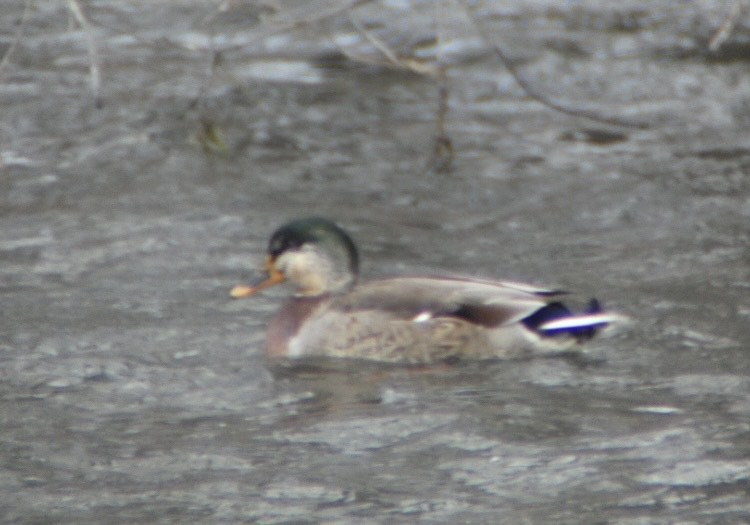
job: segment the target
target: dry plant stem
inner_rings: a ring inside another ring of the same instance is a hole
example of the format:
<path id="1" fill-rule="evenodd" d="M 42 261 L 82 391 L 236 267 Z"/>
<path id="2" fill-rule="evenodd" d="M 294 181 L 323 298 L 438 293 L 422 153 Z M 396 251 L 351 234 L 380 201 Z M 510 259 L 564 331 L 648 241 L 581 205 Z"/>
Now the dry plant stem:
<path id="1" fill-rule="evenodd" d="M 444 138 L 447 140 L 446 127 L 447 116 L 448 112 L 449 88 L 447 80 L 447 75 L 444 69 L 442 69 L 438 79 L 438 107 L 436 127 L 438 140 Z"/>
<path id="2" fill-rule="evenodd" d="M 346 12 L 353 27 L 385 57 L 385 64 L 399 69 L 405 69 L 421 75 L 426 75 L 436 79 L 438 87 L 438 105 L 435 124 L 436 126 L 433 153 L 428 164 L 429 170 L 444 171 L 448 169 L 453 157 L 452 143 L 445 130 L 448 107 L 449 92 L 446 73 L 442 58 L 442 34 L 438 12 L 437 46 L 438 56 L 436 65 L 430 64 L 406 57 L 399 57 L 389 46 L 367 29 L 354 16 L 351 8 Z M 364 57 L 350 57 L 362 61 L 373 62 Z M 345 54 L 352 55 L 346 51 L 342 49 Z"/>
<path id="3" fill-rule="evenodd" d="M 446 125 L 448 109 L 449 89 L 446 72 L 444 66 L 440 66 L 437 82 L 438 84 L 438 105 L 436 119 L 436 127 L 434 141 L 433 153 L 429 163 L 429 167 L 431 171 L 445 172 L 450 169 L 454 154 L 453 144 L 450 137 L 446 131 Z"/>
<path id="4" fill-rule="evenodd" d="M 100 72 L 99 57 L 94 36 L 93 29 L 84 15 L 78 0 L 68 0 L 68 7 L 78 23 L 84 31 L 86 35 L 89 58 L 89 63 L 91 86 L 96 106 L 101 106 L 100 89 Z"/>
<path id="5" fill-rule="evenodd" d="M 536 89 L 516 67 L 508 56 L 490 37 L 465 3 L 465 0 L 456 0 L 464 11 L 480 36 L 492 49 L 496 55 L 517 83 L 529 97 L 544 105 L 561 113 L 579 117 L 583 117 L 606 124 L 639 128 L 646 128 L 650 125 L 645 122 L 619 117 L 603 115 L 597 110 L 573 106 L 567 103 L 556 101 Z"/>
<path id="6" fill-rule="evenodd" d="M 446 130 L 446 125 L 449 106 L 449 98 L 450 94 L 447 71 L 445 63 L 444 44 L 446 40 L 446 32 L 445 21 L 447 16 L 446 11 L 446 0 L 435 3 L 435 11 L 437 66 L 436 64 L 438 92 L 438 105 L 436 119 L 436 126 L 432 164 L 437 171 L 445 171 L 449 169 L 452 162 L 454 153 L 452 141 Z"/>
<path id="7" fill-rule="evenodd" d="M 402 63 L 393 51 L 388 46 L 369 31 L 354 17 L 351 9 L 347 9 L 347 15 L 350 21 L 357 31 L 365 37 L 388 61 L 392 65 L 396 67 L 403 67 Z"/>
<path id="8" fill-rule="evenodd" d="M 210 90 L 216 77 L 217 67 L 221 64 L 222 58 L 221 51 L 216 49 L 214 38 L 214 33 L 213 29 L 209 29 L 209 45 L 208 50 L 209 54 L 206 66 L 205 78 L 200 87 L 196 96 L 190 105 L 193 110 L 197 107 L 203 109 Z"/>
<path id="9" fill-rule="evenodd" d="M 5 69 L 10 60 L 22 37 L 24 28 L 25 28 L 30 11 L 31 0 L 25 0 L 24 8 L 21 19 L 15 34 L 11 43 L 0 61 L 0 80 L 1 80 Z"/>
<path id="10" fill-rule="evenodd" d="M 709 41 L 708 48 L 711 52 L 716 52 L 729 37 L 731 33 L 734 29 L 742 13 L 743 7 L 745 7 L 746 0 L 735 0 L 731 7 L 730 11 L 725 18 L 719 29 Z"/>
<path id="11" fill-rule="evenodd" d="M 400 57 L 386 44 L 371 32 L 366 29 L 353 15 L 353 11 L 350 8 L 347 12 L 348 17 L 354 28 L 370 42 L 385 58 L 385 62 L 371 59 L 353 53 L 342 48 L 342 52 L 346 55 L 355 60 L 366 63 L 373 63 L 379 65 L 387 65 L 399 69 L 405 69 L 421 75 L 438 76 L 439 72 L 437 68 L 427 63 L 408 57 Z"/>

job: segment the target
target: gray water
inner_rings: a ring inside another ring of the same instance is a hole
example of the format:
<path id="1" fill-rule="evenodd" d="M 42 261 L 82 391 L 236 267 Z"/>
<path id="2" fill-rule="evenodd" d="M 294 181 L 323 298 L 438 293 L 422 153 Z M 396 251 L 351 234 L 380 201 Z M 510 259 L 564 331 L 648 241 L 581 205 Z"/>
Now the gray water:
<path id="1" fill-rule="evenodd" d="M 328 12 L 343 0 L 310 3 L 299 13 L 291 1 L 278 13 L 249 2 L 163 2 L 81 2 L 92 32 L 81 31 L 66 2 L 31 1 L 18 42 L 0 73 L 0 518 L 3 523 L 606 523 L 610 524 L 750 523 L 750 255 L 750 36 L 747 11 L 717 53 L 705 49 L 729 8 L 728 2 L 472 2 L 472 12 L 537 89 L 559 100 L 645 123 L 645 127 L 612 126 L 555 112 L 526 97 L 456 2 L 374 2 L 354 10 L 352 16 L 397 53 L 434 63 L 432 40 L 439 27 L 449 90 L 446 127 L 455 155 L 446 169 L 432 169 L 438 89 L 434 78 L 372 63 L 379 54 L 343 12 Z M 287 219 L 312 214 L 331 217 L 350 230 L 362 248 L 363 277 L 439 271 L 527 281 L 581 291 L 632 317 L 632 324 L 592 344 L 584 358 L 501 362 L 424 371 L 333 362 L 310 368 L 270 370 L 263 356 L 264 326 L 288 289 L 250 300 L 230 302 L 227 291 L 261 264 L 268 234 Z M 0 52 L 13 44 L 25 7 L 7 0 L 0 11 Z M 94 36 L 101 76 L 98 98 L 92 92 L 87 36 Z M 221 52 L 212 71 L 212 50 Z"/>

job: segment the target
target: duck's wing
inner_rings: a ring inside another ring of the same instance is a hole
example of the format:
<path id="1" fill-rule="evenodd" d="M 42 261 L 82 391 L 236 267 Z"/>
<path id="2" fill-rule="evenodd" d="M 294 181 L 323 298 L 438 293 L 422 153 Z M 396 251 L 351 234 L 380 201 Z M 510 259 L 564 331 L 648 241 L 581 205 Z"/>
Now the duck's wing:
<path id="1" fill-rule="evenodd" d="M 577 313 L 570 310 L 560 299 L 568 292 L 538 287 L 520 282 L 484 280 L 449 276 L 451 277 L 410 277 L 385 279 L 364 284 L 331 303 L 334 308 L 347 312 L 375 311 L 392 319 L 422 322 L 438 318 L 456 318 L 493 331 L 516 323 L 544 338 L 569 335 L 579 339 L 586 339 L 594 335 L 597 330 L 627 318 L 615 313 L 603 311 L 597 299 L 592 299 L 585 311 Z"/>
<path id="2" fill-rule="evenodd" d="M 456 317 L 490 329 L 522 321 L 556 300 L 563 292 L 535 287 L 521 283 L 481 280 L 453 277 L 407 277 L 380 280 L 362 284 L 347 294 L 338 298 L 331 305 L 342 312 L 377 310 L 395 319 L 417 321 L 424 321 L 438 317 Z"/>

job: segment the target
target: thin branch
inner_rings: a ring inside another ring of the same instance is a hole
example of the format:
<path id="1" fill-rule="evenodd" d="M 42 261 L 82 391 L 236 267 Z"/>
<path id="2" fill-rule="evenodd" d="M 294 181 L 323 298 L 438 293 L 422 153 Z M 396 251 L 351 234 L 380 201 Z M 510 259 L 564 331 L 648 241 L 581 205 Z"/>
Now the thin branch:
<path id="1" fill-rule="evenodd" d="M 456 0 L 466 14 L 480 36 L 492 49 L 500 61 L 509 72 L 516 82 L 529 97 L 544 105 L 561 113 L 579 117 L 583 117 L 606 124 L 640 128 L 646 128 L 650 125 L 645 122 L 619 117 L 603 115 L 598 110 L 572 106 L 566 102 L 558 102 L 535 88 L 518 69 L 503 49 L 494 43 L 477 19 L 466 5 L 465 0 Z"/>
<path id="2" fill-rule="evenodd" d="M 369 31 L 354 17 L 352 9 L 347 9 L 347 15 L 350 21 L 357 31 L 365 37 L 375 48 L 379 50 L 392 65 L 397 67 L 401 66 L 401 62 L 394 52 L 383 42 L 379 39 L 371 32 Z"/>
<path id="3" fill-rule="evenodd" d="M 24 29 L 25 28 L 30 11 L 31 4 L 31 0 L 25 0 L 24 8 L 21 19 L 15 34 L 11 43 L 0 61 L 0 80 L 1 80 L 5 70 L 22 37 Z"/>
<path id="4" fill-rule="evenodd" d="M 450 91 L 448 81 L 445 56 L 446 28 L 446 0 L 441 0 L 435 3 L 436 62 L 438 94 L 438 104 L 436 116 L 434 144 L 432 156 L 428 166 L 433 171 L 444 172 L 450 169 L 454 154 L 453 144 L 446 130 L 446 124 L 448 116 Z"/>
<path id="5" fill-rule="evenodd" d="M 99 57 L 95 39 L 93 29 L 86 18 L 77 0 L 68 0 L 68 5 L 69 9 L 81 27 L 84 31 L 86 35 L 89 58 L 89 65 L 92 91 L 94 96 L 95 102 L 97 106 L 101 106 L 100 90 L 101 82 Z"/>
<path id="6" fill-rule="evenodd" d="M 354 28 L 382 54 L 386 60 L 385 64 L 400 69 L 405 69 L 421 75 L 438 76 L 439 74 L 438 68 L 419 60 L 407 57 L 400 57 L 386 44 L 374 34 L 366 28 L 354 17 L 352 9 L 348 9 L 347 12 L 348 17 Z M 345 50 L 339 46 L 344 54 L 355 60 L 367 63 L 371 62 L 379 64 L 383 64 L 383 62 L 368 60 L 367 58 Z"/>

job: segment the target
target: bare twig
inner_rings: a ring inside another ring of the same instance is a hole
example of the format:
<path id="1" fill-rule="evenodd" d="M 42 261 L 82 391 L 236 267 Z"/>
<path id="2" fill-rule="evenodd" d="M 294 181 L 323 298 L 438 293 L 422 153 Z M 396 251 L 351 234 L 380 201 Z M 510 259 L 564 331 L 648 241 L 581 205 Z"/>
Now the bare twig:
<path id="1" fill-rule="evenodd" d="M 355 18 L 352 9 L 348 9 L 346 11 L 348 18 L 357 31 L 361 34 L 377 49 L 378 49 L 393 66 L 398 67 L 402 65 L 399 59 L 393 51 L 388 46 L 369 31 Z"/>
<path id="2" fill-rule="evenodd" d="M 24 9 L 18 26 L 16 32 L 10 45 L 0 60 L 0 80 L 1 80 L 5 70 L 22 37 L 30 11 L 31 0 L 25 0 Z"/>
<path id="3" fill-rule="evenodd" d="M 446 171 L 450 168 L 454 155 L 452 140 L 446 131 L 446 125 L 449 107 L 449 99 L 450 91 L 446 69 L 445 58 L 446 29 L 445 24 L 446 16 L 445 9 L 447 0 L 443 0 L 435 3 L 436 51 L 436 62 L 438 93 L 438 104 L 435 127 L 434 147 L 430 165 L 434 171 Z"/>
<path id="4" fill-rule="evenodd" d="M 95 39 L 93 29 L 84 15 L 78 0 L 68 0 L 68 7 L 78 23 L 84 31 L 86 35 L 89 58 L 89 64 L 92 92 L 97 106 L 101 106 L 100 89 L 101 82 L 99 57 Z"/>
<path id="5" fill-rule="evenodd" d="M 557 101 L 536 89 L 532 84 L 518 69 L 503 49 L 492 40 L 477 19 L 466 5 L 465 0 L 456 0 L 464 11 L 480 36 L 491 47 L 495 54 L 517 83 L 529 97 L 546 106 L 559 112 L 573 116 L 582 117 L 607 124 L 640 128 L 645 128 L 650 126 L 645 122 L 624 118 L 604 115 L 597 109 L 586 108 L 573 106 L 566 102 Z"/>
<path id="6" fill-rule="evenodd" d="M 386 58 L 385 62 L 371 59 L 354 53 L 339 46 L 344 54 L 355 60 L 366 63 L 372 63 L 380 65 L 387 65 L 399 69 L 405 69 L 421 75 L 438 76 L 439 72 L 437 68 L 428 63 L 409 57 L 400 57 L 386 44 L 374 34 L 366 28 L 354 17 L 352 8 L 347 11 L 348 17 L 354 28 L 380 52 Z"/>
<path id="7" fill-rule="evenodd" d="M 406 70 L 422 75 L 426 75 L 435 79 L 438 87 L 438 105 L 435 122 L 434 150 L 428 165 L 429 171 L 446 171 L 450 166 L 453 156 L 452 142 L 445 131 L 448 108 L 449 92 L 444 62 L 443 50 L 444 36 L 443 18 L 440 11 L 441 1 L 436 6 L 436 29 L 437 59 L 432 63 L 409 57 L 400 57 L 384 42 L 360 23 L 355 16 L 352 9 L 347 10 L 348 17 L 353 27 L 374 47 L 381 53 L 385 60 L 381 61 L 373 60 L 368 57 L 360 56 L 340 47 L 343 53 L 353 59 L 361 62 L 378 64 Z"/>
<path id="8" fill-rule="evenodd" d="M 714 52 L 718 51 L 719 49 L 728 38 L 738 22 L 745 4 L 745 0 L 735 0 L 729 12 L 722 23 L 719 29 L 709 41 L 708 46 L 709 51 Z"/>

